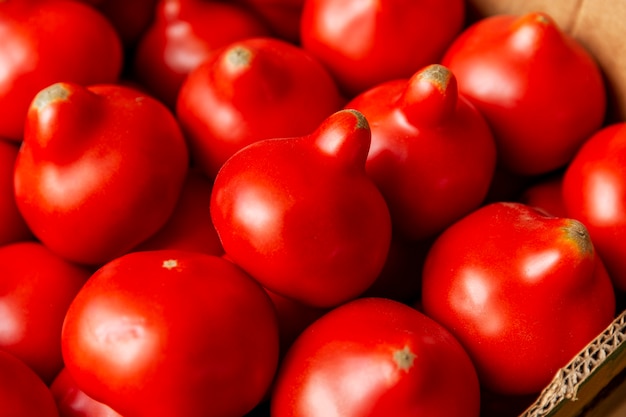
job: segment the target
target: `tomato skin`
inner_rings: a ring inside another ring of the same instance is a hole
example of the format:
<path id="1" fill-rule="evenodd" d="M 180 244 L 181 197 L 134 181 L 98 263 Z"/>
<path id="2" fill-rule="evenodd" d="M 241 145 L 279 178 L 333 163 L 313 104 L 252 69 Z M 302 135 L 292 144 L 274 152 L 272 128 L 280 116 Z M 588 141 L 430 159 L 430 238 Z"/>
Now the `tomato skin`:
<path id="1" fill-rule="evenodd" d="M 14 168 L 19 148 L 17 144 L 13 141 L 0 139 L 0 245 L 3 245 L 20 241 L 33 240 L 33 236 L 17 206 L 15 195 L 14 178 Z"/>
<path id="2" fill-rule="evenodd" d="M 391 223 L 388 208 L 380 192 L 365 172 L 365 162 L 370 141 L 370 128 L 362 114 L 353 110 L 342 110 L 331 115 L 310 135 L 291 138 L 266 139 L 247 146 L 227 160 L 215 179 L 211 204 L 212 219 L 227 255 L 269 290 L 315 307 L 332 307 L 359 295 L 372 284 L 384 266 L 391 239 Z"/>
<path id="3" fill-rule="evenodd" d="M 0 105 L 3 115 L 0 119 L 0 137 L 16 141 L 22 141 L 24 122 L 29 104 L 38 91 L 53 83 L 62 81 L 73 82 L 83 85 L 117 82 L 122 68 L 123 58 L 122 44 L 112 24 L 100 13 L 91 7 L 80 2 L 65 0 L 31 0 L 27 1 L 5 1 L 0 3 L 0 32 L 3 40 L 0 49 L 0 65 L 3 69 L 0 79 Z"/>
<path id="4" fill-rule="evenodd" d="M 271 415 L 275 417 L 333 417 L 416 416 L 467 417 L 479 415 L 479 387 L 476 372 L 469 357 L 457 340 L 444 328 L 418 311 L 402 303 L 382 298 L 360 298 L 335 308 L 308 327 L 293 344 L 279 370 L 271 399 Z"/>
<path id="5" fill-rule="evenodd" d="M 50 390 L 54 398 L 59 410 L 60 417 L 123 417 L 106 405 L 95 400 L 85 394 L 78 386 L 67 369 L 63 368 L 59 373 L 50 386 Z"/>
<path id="6" fill-rule="evenodd" d="M 153 95 L 165 103 L 171 109 L 175 108 L 177 96 L 181 85 L 188 73 L 220 48 L 232 42 L 250 37 L 267 36 L 271 33 L 262 20 L 246 8 L 238 5 L 224 2 L 197 0 L 158 0 L 156 7 L 155 18 L 139 40 L 131 62 L 133 78 Z"/>
<path id="7" fill-rule="evenodd" d="M 278 332 L 276 315 L 272 302 L 261 286 L 235 265 L 219 257 L 188 251 L 164 250 L 130 253 L 114 260 L 100 268 L 89 280 L 73 301 L 67 313 L 62 334 L 62 346 L 66 367 L 80 389 L 92 398 L 109 406 L 124 416 L 146 416 L 161 417 L 177 415 L 205 417 L 240 416 L 251 410 L 262 400 L 272 381 L 278 361 Z"/>
<path id="8" fill-rule="evenodd" d="M 452 223 L 479 206 L 487 195 L 496 167 L 496 151 L 495 142 L 489 127 L 480 113 L 467 99 L 459 94 L 455 75 L 444 66 L 433 64 L 418 70 L 410 79 L 400 79 L 381 84 L 362 93 L 349 102 L 345 107 L 357 109 L 363 113 L 372 127 L 372 141 L 365 170 L 381 190 L 389 206 L 395 234 L 412 241 L 419 241 L 433 237 Z"/>
<path id="9" fill-rule="evenodd" d="M 300 36 L 303 48 L 319 59 L 331 72 L 346 95 L 351 97 L 382 82 L 398 78 L 407 78 L 422 67 L 439 61 L 448 45 L 463 28 L 465 13 L 465 3 L 460 0 L 433 1 L 429 0 L 380 0 L 364 2 L 360 0 L 305 0 L 301 18 Z"/>
<path id="10" fill-rule="evenodd" d="M 626 123 L 618 122 L 607 126 L 593 134 L 584 144 L 566 169 L 563 180 L 563 199 L 568 215 L 582 221 L 587 227 L 597 249 L 599 255 L 603 260 L 616 287 L 621 291 L 626 291 L 626 268 L 625 260 L 626 248 L 624 244 L 626 237 Z"/>
<path id="11" fill-rule="evenodd" d="M 188 152 L 185 140 L 175 117 L 157 100 L 132 88 L 115 85 L 101 85 L 86 87 L 69 83 L 57 83 L 39 92 L 29 110 L 24 140 L 16 161 L 14 182 L 18 208 L 35 236 L 53 251 L 71 261 L 89 265 L 100 265 L 128 251 L 149 237 L 165 224 L 175 207 L 188 169 Z"/>
<path id="12" fill-rule="evenodd" d="M 542 179 L 527 186 L 520 197 L 520 202 L 540 209 L 551 215 L 561 217 L 569 217 L 564 201 L 562 190 L 563 177 L 561 173 Z M 596 248 L 598 247 L 596 242 Z"/>
<path id="13" fill-rule="evenodd" d="M 303 0 L 238 0 L 238 2 L 243 4 L 250 8 L 261 16 L 268 24 L 275 36 L 295 44 L 300 44 L 300 21 L 305 1 Z"/>
<path id="14" fill-rule="evenodd" d="M 422 277 L 422 302 L 425 313 L 449 329 L 465 347 L 472 358 L 483 386 L 494 393 L 509 395 L 535 394 L 544 388 L 559 368 L 563 366 L 612 321 L 615 313 L 615 295 L 608 275 L 582 223 L 572 219 L 553 217 L 521 203 L 492 203 L 473 212 L 451 226 L 436 239 L 427 256 Z"/>
<path id="15" fill-rule="evenodd" d="M 189 74 L 180 91 L 177 106 L 177 115 L 188 139 L 196 166 L 212 179 L 226 160 L 241 148 L 262 139 L 299 136 L 311 133 L 323 120 L 342 107 L 344 102 L 332 77 L 320 63 L 301 48 L 279 39 L 265 37 L 246 39 L 232 43 L 217 52 Z"/>
<path id="16" fill-rule="evenodd" d="M 537 11 L 522 16 L 504 15 L 493 16 L 480 20 L 469 27 L 450 44 L 441 62 L 455 74 L 459 83 L 459 91 L 470 99 L 489 122 L 497 142 L 499 163 L 505 169 L 517 174 L 532 175 L 547 173 L 566 165 L 586 138 L 603 124 L 606 111 L 606 91 L 601 71 L 591 55 L 573 38 L 559 28 L 549 15 Z"/>
<path id="17" fill-rule="evenodd" d="M 212 181 L 197 170 L 189 169 L 176 208 L 165 225 L 156 233 L 136 247 L 134 251 L 145 250 L 176 249 L 181 250 L 196 251 L 217 256 L 223 255 L 224 251 L 210 216 L 210 205 L 212 189 Z"/>
<path id="18" fill-rule="evenodd" d="M 56 405 L 53 397 L 49 389 L 36 373 L 23 362 L 12 354 L 0 349 L 0 404 L 2 404 L 2 414 L 13 417 L 59 417 Z"/>
<path id="19" fill-rule="evenodd" d="M 46 383 L 50 383 L 63 366 L 60 340 L 61 330 L 66 311 L 71 302 L 91 273 L 88 269 L 74 265 L 59 257 L 39 242 L 19 242 L 0 246 L 0 308 L 1 314 L 0 339 L 0 349 L 12 353 L 30 367 Z"/>

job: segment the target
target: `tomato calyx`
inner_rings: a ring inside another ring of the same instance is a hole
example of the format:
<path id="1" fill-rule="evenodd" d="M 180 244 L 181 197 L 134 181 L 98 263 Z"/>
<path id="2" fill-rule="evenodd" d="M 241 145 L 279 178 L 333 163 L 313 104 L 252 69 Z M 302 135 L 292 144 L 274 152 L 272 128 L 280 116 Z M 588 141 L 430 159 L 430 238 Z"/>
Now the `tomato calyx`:
<path id="1" fill-rule="evenodd" d="M 231 65 L 233 69 L 248 66 L 252 58 L 253 54 L 249 49 L 242 46 L 236 46 L 227 52 L 226 59 L 227 63 Z"/>
<path id="2" fill-rule="evenodd" d="M 562 229 L 565 234 L 566 239 L 572 242 L 579 249 L 581 254 L 592 256 L 594 252 L 594 249 L 592 241 L 586 226 L 580 221 L 573 219 L 566 219 L 566 223 Z"/>
<path id="3" fill-rule="evenodd" d="M 398 349 L 393 352 L 393 359 L 397 367 L 404 372 L 408 372 L 413 366 L 415 360 L 417 356 L 408 346 L 404 346 L 403 349 Z"/>
<path id="4" fill-rule="evenodd" d="M 46 88 L 45 88 L 38 93 L 34 99 L 33 105 L 39 112 L 46 106 L 55 101 L 63 101 L 67 100 L 70 95 L 70 92 L 65 83 L 56 83 Z"/>

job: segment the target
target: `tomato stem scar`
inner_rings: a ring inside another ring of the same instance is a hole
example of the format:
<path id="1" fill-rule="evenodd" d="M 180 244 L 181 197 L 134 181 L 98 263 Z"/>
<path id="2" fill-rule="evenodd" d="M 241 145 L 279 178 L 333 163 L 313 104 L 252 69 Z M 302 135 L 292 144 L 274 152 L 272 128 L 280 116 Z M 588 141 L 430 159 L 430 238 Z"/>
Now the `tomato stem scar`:
<path id="1" fill-rule="evenodd" d="M 398 368 L 406 372 L 408 372 L 413 365 L 416 356 L 407 345 L 403 349 L 399 350 L 395 350 L 393 354 L 393 359 L 396 364 Z"/>

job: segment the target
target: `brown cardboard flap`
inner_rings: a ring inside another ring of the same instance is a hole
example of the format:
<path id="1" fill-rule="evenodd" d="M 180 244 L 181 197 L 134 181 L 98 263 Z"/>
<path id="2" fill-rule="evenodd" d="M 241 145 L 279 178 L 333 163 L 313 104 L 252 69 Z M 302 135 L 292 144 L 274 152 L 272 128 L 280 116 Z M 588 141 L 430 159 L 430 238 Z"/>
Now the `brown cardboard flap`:
<path id="1" fill-rule="evenodd" d="M 471 21 L 485 16 L 504 13 L 520 15 L 533 11 L 541 11 L 549 14 L 562 29 L 574 36 L 597 60 L 605 76 L 609 93 L 609 112 L 608 121 L 626 120 L 626 1 L 610 0 L 468 0 L 468 13 Z"/>

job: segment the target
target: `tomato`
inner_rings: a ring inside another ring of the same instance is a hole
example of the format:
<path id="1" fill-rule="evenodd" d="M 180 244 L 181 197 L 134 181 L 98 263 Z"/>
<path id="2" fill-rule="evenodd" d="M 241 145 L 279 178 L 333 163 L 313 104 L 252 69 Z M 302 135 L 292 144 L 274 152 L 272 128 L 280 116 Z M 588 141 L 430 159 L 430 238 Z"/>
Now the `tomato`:
<path id="1" fill-rule="evenodd" d="M 558 369 L 564 366 L 591 340 L 611 323 L 615 314 L 616 298 L 608 275 L 583 224 L 577 220 L 550 216 L 525 204 L 500 202 L 486 205 L 466 216 L 448 228 L 436 239 L 427 255 L 422 276 L 422 305 L 426 314 L 449 329 L 468 351 L 477 369 L 483 387 L 498 394 L 517 395 L 537 393 L 547 385 Z"/>
<path id="2" fill-rule="evenodd" d="M 155 234 L 139 245 L 134 250 L 174 249 L 196 251 L 218 256 L 223 255 L 224 251 L 210 216 L 210 204 L 212 189 L 212 181 L 204 175 L 194 169 L 189 169 L 175 209 L 164 226 Z"/>
<path id="3" fill-rule="evenodd" d="M 331 72 L 346 95 L 351 97 L 382 82 L 397 78 L 407 78 L 424 66 L 438 62 L 448 45 L 462 29 L 465 16 L 465 2 L 461 0 L 380 0 L 364 2 L 360 0 L 305 0 L 301 18 L 301 43 L 303 48 L 319 59 Z"/>
<path id="4" fill-rule="evenodd" d="M 139 40 L 130 65 L 133 78 L 149 92 L 174 110 L 179 89 L 187 74 L 220 48 L 234 41 L 250 37 L 269 35 L 269 30 L 259 18 L 247 9 L 235 4 L 201 0 L 158 0 L 154 19 Z"/>
<path id="5" fill-rule="evenodd" d="M 519 16 L 498 15 L 482 19 L 470 26 L 450 44 L 441 62 L 457 76 L 460 92 L 470 99 L 489 122 L 496 140 L 499 162 L 503 168 L 518 174 L 529 175 L 543 174 L 565 166 L 588 136 L 602 125 L 606 111 L 606 92 L 601 70 L 589 52 L 573 37 L 560 29 L 549 15 L 538 11 Z"/>
<path id="6" fill-rule="evenodd" d="M 33 370 L 29 368 L 26 364 L 11 354 L 0 349 L 0 404 L 2 404 L 2 414 L 7 416 L 16 417 L 59 417 L 56 405 L 53 397 L 49 389 Z"/>
<path id="7" fill-rule="evenodd" d="M 365 164 L 371 136 L 370 128 L 362 114 L 353 110 L 342 110 L 331 115 L 311 134 L 299 137 L 263 140 L 247 146 L 227 160 L 215 178 L 211 206 L 212 219 L 227 255 L 268 289 L 279 294 L 316 307 L 332 307 L 359 295 L 372 284 L 383 268 L 391 241 L 391 223 L 388 208 L 379 190 L 365 173 Z"/>
<path id="8" fill-rule="evenodd" d="M 475 369 L 468 355 L 458 341 L 445 328 L 413 308 L 402 303 L 382 298 L 360 298 L 337 307 L 309 326 L 294 343 L 281 364 L 271 399 L 271 416 L 276 417 L 298 416 L 303 417 L 355 417 L 394 416 L 470 417 L 479 415 L 479 385 Z"/>
<path id="9" fill-rule="evenodd" d="M 144 417 L 179 416 L 197 417 L 240 416 L 251 410 L 264 398 L 276 371 L 279 349 L 277 319 L 272 302 L 261 286 L 239 268 L 223 258 L 195 252 L 163 250 L 129 253 L 106 264 L 93 274 L 69 307 L 62 332 L 62 346 L 66 367 L 79 389 L 92 398 L 107 405 L 124 416 Z"/>
<path id="10" fill-rule="evenodd" d="M 50 390 L 54 398 L 59 410 L 60 417 L 123 417 L 106 405 L 93 399 L 80 390 L 73 378 L 67 370 L 63 368 L 50 386 Z"/>
<path id="11" fill-rule="evenodd" d="M 10 352 L 30 367 L 45 383 L 50 383 L 63 366 L 60 338 L 63 321 L 68 307 L 90 274 L 89 270 L 72 264 L 53 253 L 39 242 L 21 242 L 0 246 L 0 326 L 0 349 Z"/>
<path id="12" fill-rule="evenodd" d="M 0 245 L 12 243 L 19 241 L 32 240 L 33 236 L 17 207 L 15 195 L 14 178 L 14 167 L 19 148 L 15 142 L 7 140 L 0 139 Z"/>
<path id="13" fill-rule="evenodd" d="M 100 265 L 130 250 L 159 230 L 169 218 L 177 203 L 188 168 L 188 153 L 186 143 L 175 117 L 160 102 L 134 89 L 117 85 L 101 85 L 85 87 L 71 83 L 57 83 L 38 92 L 29 110 L 23 144 L 17 157 L 15 171 L 15 191 L 18 208 L 35 236 L 54 252 L 67 259 L 81 264 Z"/>
<path id="14" fill-rule="evenodd" d="M 2 113 L 0 120 L 0 138 L 22 141 L 25 116 L 31 101 L 38 91 L 55 82 L 72 82 L 84 85 L 114 82 L 118 80 L 123 64 L 122 46 L 118 35 L 111 23 L 99 12 L 80 2 L 65 0 L 16 0 L 0 2 L 0 33 L 3 41 L 0 47 L 0 106 Z"/>
<path id="15" fill-rule="evenodd" d="M 419 70 L 409 79 L 400 79 L 381 84 L 362 93 L 349 102 L 345 107 L 356 109 L 363 113 L 372 127 L 372 141 L 365 169 L 380 189 L 390 209 L 394 230 L 399 236 L 415 241 L 431 238 L 442 231 L 452 223 L 481 205 L 490 187 L 496 164 L 496 149 L 494 139 L 488 126 L 483 117 L 467 99 L 458 93 L 456 78 L 447 68 L 434 63 Z"/>
<path id="16" fill-rule="evenodd" d="M 177 115 L 189 142 L 196 166 L 213 179 L 218 170 L 229 157 L 244 146 L 262 139 L 305 135 L 315 130 L 322 121 L 341 108 L 344 102 L 333 79 L 322 65 L 302 49 L 285 41 L 272 38 L 250 38 L 229 44 L 191 72 L 181 88 L 177 105 Z"/>
<path id="17" fill-rule="evenodd" d="M 116 30 L 124 46 L 128 50 L 132 50 L 138 41 L 153 21 L 158 0 L 135 0 L 131 1 L 123 0 L 82 0 L 93 5 L 103 14 L 108 18 Z"/>
<path id="18" fill-rule="evenodd" d="M 520 198 L 520 202 L 540 209 L 549 214 L 560 217 L 568 217 L 568 213 L 566 209 L 563 199 L 562 189 L 563 175 L 559 173 L 554 175 L 549 176 L 529 185 L 523 192 Z M 596 242 L 596 248 L 598 247 Z"/>
<path id="19" fill-rule="evenodd" d="M 607 126 L 593 134 L 585 143 L 568 166 L 563 176 L 563 200 L 567 214 L 583 222 L 587 227 L 597 249 L 599 255 L 603 260 L 616 287 L 621 291 L 626 291 L 626 229 L 626 123 L 619 122 Z"/>
<path id="20" fill-rule="evenodd" d="M 263 18 L 272 30 L 274 36 L 296 44 L 300 44 L 300 22 L 305 0 L 239 0 L 237 1 L 249 7 Z"/>

